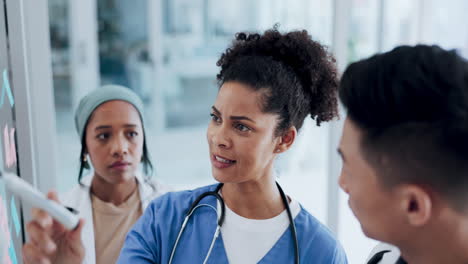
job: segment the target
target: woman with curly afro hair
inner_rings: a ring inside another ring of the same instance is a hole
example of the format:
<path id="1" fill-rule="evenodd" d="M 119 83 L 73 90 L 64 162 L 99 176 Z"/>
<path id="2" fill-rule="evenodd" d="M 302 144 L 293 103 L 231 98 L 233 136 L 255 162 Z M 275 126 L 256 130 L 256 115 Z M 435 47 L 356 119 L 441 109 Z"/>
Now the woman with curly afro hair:
<path id="1" fill-rule="evenodd" d="M 291 148 L 308 114 L 318 125 L 337 117 L 337 71 L 333 56 L 321 45 L 312 39 L 306 31 L 279 32 L 276 27 L 261 34 L 238 33 L 232 44 L 221 56 L 217 64 L 221 69 L 217 77 L 220 89 L 211 110 L 211 119 L 207 131 L 207 137 L 213 177 L 220 183 L 193 190 L 167 194 L 153 201 L 128 235 L 118 263 L 282 263 L 347 263 L 343 249 L 327 228 L 302 207 L 297 200 L 285 194 L 276 182 L 273 167 L 276 157 Z"/>

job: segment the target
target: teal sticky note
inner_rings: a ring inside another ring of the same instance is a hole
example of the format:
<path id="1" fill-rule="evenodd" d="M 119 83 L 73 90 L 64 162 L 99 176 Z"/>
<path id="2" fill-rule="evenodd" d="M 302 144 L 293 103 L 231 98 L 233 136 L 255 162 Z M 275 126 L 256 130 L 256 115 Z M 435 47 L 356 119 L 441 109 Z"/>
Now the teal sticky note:
<path id="1" fill-rule="evenodd" d="M 0 100 L 0 108 L 2 105 L 3 107 L 5 94 L 7 94 L 11 107 L 15 106 L 14 105 L 14 100 L 11 89 L 10 83 L 8 77 L 8 72 L 6 68 L 3 72 L 3 79 L 2 94 Z"/>
<path id="2" fill-rule="evenodd" d="M 9 254 L 12 264 L 16 264 L 18 263 L 17 260 L 16 254 L 14 246 L 13 241 L 10 242 Z"/>
<path id="3" fill-rule="evenodd" d="M 15 200 L 13 196 L 11 200 L 11 204 L 10 206 L 12 219 L 15 227 L 16 235 L 19 236 L 21 229 L 21 225 L 19 220 L 18 213 L 16 206 Z"/>

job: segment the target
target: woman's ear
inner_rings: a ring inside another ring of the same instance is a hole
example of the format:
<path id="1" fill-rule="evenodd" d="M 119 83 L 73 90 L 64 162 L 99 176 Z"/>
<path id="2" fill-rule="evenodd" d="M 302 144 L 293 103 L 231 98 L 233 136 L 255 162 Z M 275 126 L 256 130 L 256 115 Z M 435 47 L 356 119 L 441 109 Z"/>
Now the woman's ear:
<path id="1" fill-rule="evenodd" d="M 82 154 L 81 158 L 83 167 L 87 169 L 90 169 L 90 165 L 89 164 L 90 162 L 88 158 L 88 154 L 89 154 L 86 147 L 83 147 Z"/>
<path id="2" fill-rule="evenodd" d="M 280 153 L 284 152 L 290 148 L 294 142 L 296 138 L 297 134 L 297 130 L 296 130 L 295 126 L 291 126 L 290 128 L 283 133 L 280 137 L 280 139 L 275 149 L 275 153 Z"/>

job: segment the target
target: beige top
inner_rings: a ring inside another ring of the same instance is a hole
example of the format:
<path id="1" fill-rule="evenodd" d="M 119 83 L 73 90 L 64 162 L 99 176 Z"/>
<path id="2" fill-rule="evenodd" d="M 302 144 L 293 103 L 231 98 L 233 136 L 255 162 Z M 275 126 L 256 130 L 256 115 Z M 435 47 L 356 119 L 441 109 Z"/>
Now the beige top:
<path id="1" fill-rule="evenodd" d="M 99 264 L 116 263 L 125 239 L 127 233 L 142 214 L 142 208 L 138 188 L 125 202 L 118 206 L 101 200 L 91 193 L 95 240 L 96 263 Z"/>

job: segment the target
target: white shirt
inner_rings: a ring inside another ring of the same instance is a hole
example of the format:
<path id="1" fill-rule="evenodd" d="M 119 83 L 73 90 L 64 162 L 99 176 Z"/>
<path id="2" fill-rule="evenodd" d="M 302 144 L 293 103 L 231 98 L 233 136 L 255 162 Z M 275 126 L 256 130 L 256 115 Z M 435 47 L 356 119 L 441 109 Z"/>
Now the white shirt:
<path id="1" fill-rule="evenodd" d="M 222 237 L 228 260 L 230 264 L 243 264 L 258 263 L 270 250 L 289 227 L 290 223 L 286 209 L 274 218 L 258 220 L 245 218 L 237 214 L 226 206 L 225 219 L 221 229 Z M 299 203 L 295 200 L 291 199 L 290 206 L 291 212 L 293 219 L 298 215 L 301 210 Z"/>

